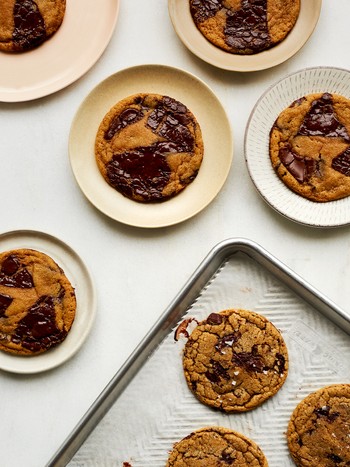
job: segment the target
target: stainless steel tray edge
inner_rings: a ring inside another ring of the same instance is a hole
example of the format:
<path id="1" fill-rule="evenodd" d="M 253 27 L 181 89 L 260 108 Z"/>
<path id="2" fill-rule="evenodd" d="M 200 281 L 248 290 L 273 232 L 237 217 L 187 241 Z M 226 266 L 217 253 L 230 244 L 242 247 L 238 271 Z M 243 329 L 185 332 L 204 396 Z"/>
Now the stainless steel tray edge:
<path id="1" fill-rule="evenodd" d="M 104 389 L 48 463 L 46 467 L 59 467 L 67 465 L 82 444 L 128 385 L 133 378 L 162 341 L 168 334 L 170 330 L 182 317 L 204 287 L 210 280 L 214 274 L 229 257 L 237 253 L 243 253 L 250 257 L 338 326 L 350 335 L 350 317 L 334 303 L 259 245 L 253 241 L 243 238 L 232 238 L 220 242 L 211 250 L 147 334 Z"/>

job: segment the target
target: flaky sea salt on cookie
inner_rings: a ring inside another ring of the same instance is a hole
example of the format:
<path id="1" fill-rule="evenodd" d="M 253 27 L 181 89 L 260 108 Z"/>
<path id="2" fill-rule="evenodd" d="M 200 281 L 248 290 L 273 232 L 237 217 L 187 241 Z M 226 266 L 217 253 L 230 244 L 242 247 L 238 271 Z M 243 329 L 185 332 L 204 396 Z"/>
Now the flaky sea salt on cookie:
<path id="1" fill-rule="evenodd" d="M 19 355 L 34 355 L 42 353 L 59 344 L 66 338 L 75 318 L 76 306 L 75 291 L 64 272 L 51 257 L 41 252 L 30 249 L 18 249 L 4 252 L 0 254 L 0 350 Z"/>
<path id="2" fill-rule="evenodd" d="M 106 182 L 116 190 L 125 196 L 135 201 L 144 202 L 158 202 L 166 200 L 176 195 L 194 181 L 202 163 L 204 149 L 201 129 L 194 115 L 184 104 L 170 97 L 157 94 L 146 94 L 142 93 L 130 96 L 122 100 L 112 107 L 102 120 L 98 130 L 95 142 L 95 154 L 98 167 Z"/>

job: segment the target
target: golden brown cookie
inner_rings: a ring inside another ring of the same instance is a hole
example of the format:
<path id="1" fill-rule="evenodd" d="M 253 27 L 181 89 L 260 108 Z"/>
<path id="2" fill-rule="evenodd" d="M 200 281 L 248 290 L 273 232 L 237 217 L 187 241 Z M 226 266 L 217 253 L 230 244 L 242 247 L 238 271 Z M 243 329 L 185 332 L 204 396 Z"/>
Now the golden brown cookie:
<path id="1" fill-rule="evenodd" d="M 227 52 L 235 54 L 253 54 L 261 52 L 274 46 L 281 42 L 293 28 L 299 15 L 300 5 L 300 0 L 189 0 L 191 14 L 195 24 L 204 37 L 214 45 Z"/>
<path id="2" fill-rule="evenodd" d="M 341 467 L 350 465 L 350 384 L 335 384 L 323 388 L 307 396 L 294 410 L 289 423 L 287 435 L 289 449 L 294 461 L 298 467 Z"/>
<path id="3" fill-rule="evenodd" d="M 274 395 L 281 387 L 285 381 L 288 371 L 288 351 L 282 336 L 272 323 L 264 317 L 251 311 L 236 309 L 231 309 L 216 313 L 212 313 L 193 330 L 188 339 L 185 346 L 183 360 L 183 366 L 187 384 L 197 398 L 206 405 L 228 412 L 243 412 L 253 409 Z"/>
<path id="4" fill-rule="evenodd" d="M 51 37 L 60 27 L 64 17 L 66 4 L 66 0 L 0 0 L 0 50 L 7 52 L 23 52 L 37 47 Z"/>
<path id="5" fill-rule="evenodd" d="M 20 355 L 35 355 L 46 351 L 62 342 L 66 337 L 72 325 L 75 316 L 76 306 L 76 301 L 74 289 L 62 270 L 47 254 L 31 249 L 19 249 L 0 253 L 0 350 Z"/>
<path id="6" fill-rule="evenodd" d="M 310 200 L 320 202 L 333 201 L 350 195 L 350 100 L 339 95 L 326 93 L 315 93 L 298 99 L 280 113 L 270 132 L 270 157 L 274 170 L 287 187 L 302 196 Z"/>
<path id="7" fill-rule="evenodd" d="M 141 202 L 157 202 L 165 200 L 176 195 L 195 179 L 201 164 L 203 156 L 203 141 L 200 127 L 195 117 L 187 107 L 178 101 L 170 97 L 157 94 L 135 94 L 124 99 L 111 108 L 101 123 L 96 136 L 95 149 L 96 160 L 100 171 L 107 183 L 128 198 Z"/>
<path id="8" fill-rule="evenodd" d="M 226 467 L 229 465 L 233 465 L 237 467 L 268 467 L 267 461 L 262 451 L 256 443 L 239 433 L 229 429 L 221 427 L 214 426 L 200 429 L 192 433 L 174 445 L 167 462 L 166 467 Z"/>

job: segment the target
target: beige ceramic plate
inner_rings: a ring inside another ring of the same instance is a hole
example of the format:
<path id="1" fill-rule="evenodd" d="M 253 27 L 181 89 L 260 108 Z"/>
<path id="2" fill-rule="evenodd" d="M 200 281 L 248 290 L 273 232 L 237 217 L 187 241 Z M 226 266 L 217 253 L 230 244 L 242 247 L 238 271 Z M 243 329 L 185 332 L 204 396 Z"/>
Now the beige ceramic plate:
<path id="1" fill-rule="evenodd" d="M 0 236 L 0 252 L 20 248 L 32 248 L 47 254 L 63 269 L 75 290 L 77 301 L 76 316 L 69 334 L 61 344 L 45 353 L 30 357 L 17 356 L 0 351 L 0 369 L 16 373 L 28 374 L 42 372 L 56 367 L 71 358 L 79 349 L 87 337 L 94 320 L 96 308 L 96 302 L 94 285 L 89 272 L 79 256 L 67 245 L 55 237 L 44 233 L 28 230 L 6 232 Z"/>
<path id="2" fill-rule="evenodd" d="M 302 70 L 286 76 L 267 90 L 258 101 L 251 114 L 247 125 L 245 137 L 245 155 L 248 169 L 252 180 L 257 189 L 267 203 L 278 212 L 284 216 L 299 223 L 315 227 L 336 227 L 350 224 L 350 196 L 335 201 L 320 203 L 311 201 L 295 193 L 286 186 L 276 174 L 272 166 L 269 155 L 269 137 L 270 131 L 278 115 L 295 100 L 309 94 L 321 92 L 326 92 L 338 94 L 350 99 L 350 71 L 329 67 L 317 67 Z"/>
<path id="3" fill-rule="evenodd" d="M 17 102 L 30 100 L 48 95 L 65 87 L 78 79 L 93 66 L 105 49 L 113 33 L 119 10 L 119 0 L 67 0 L 65 16 L 62 25 L 55 35 L 36 49 L 21 54 L 12 54 L 0 52 L 0 102 Z"/>
<path id="4" fill-rule="evenodd" d="M 255 71 L 270 68 L 283 62 L 294 55 L 306 42 L 312 33 L 318 21 L 322 0 L 301 0 L 301 7 L 299 16 L 296 24 L 285 40 L 278 45 L 266 51 L 257 54 L 246 56 L 235 55 L 226 52 L 216 47 L 206 40 L 196 27 L 191 16 L 189 6 L 189 0 L 168 0 L 169 13 L 175 30 L 181 40 L 190 51 L 203 60 L 217 67 L 228 70 L 244 72 Z"/>
<path id="5" fill-rule="evenodd" d="M 108 216 L 123 223 L 134 226 L 152 228 L 168 226 L 181 222 L 195 215 L 209 204 L 219 192 L 225 181 L 230 169 L 233 152 L 233 145 L 230 125 L 226 113 L 216 96 L 207 85 L 191 74 L 172 67 L 157 65 L 141 65 L 120 71 L 101 82 L 86 98 L 78 110 L 72 124 L 69 142 L 69 152 L 72 169 L 80 188 L 93 205 Z M 204 158 L 196 179 L 178 195 L 173 198 L 161 203 L 144 204 L 133 201 L 125 197 L 108 185 L 100 173 L 95 160 L 94 147 L 96 134 L 101 121 L 109 109 L 120 100 L 128 96 L 139 92 L 146 93 L 157 93 L 170 96 L 185 104 L 193 113 L 201 126 L 204 144 Z"/>

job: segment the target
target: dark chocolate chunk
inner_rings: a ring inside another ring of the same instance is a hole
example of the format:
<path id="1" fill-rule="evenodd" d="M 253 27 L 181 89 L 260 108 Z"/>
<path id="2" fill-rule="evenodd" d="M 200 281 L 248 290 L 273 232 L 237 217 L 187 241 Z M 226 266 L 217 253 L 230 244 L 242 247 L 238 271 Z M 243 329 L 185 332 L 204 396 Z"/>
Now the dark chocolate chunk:
<path id="1" fill-rule="evenodd" d="M 7 309 L 10 305 L 12 303 L 13 299 L 12 297 L 4 294 L 0 294 L 0 318 L 4 317 Z"/>
<path id="2" fill-rule="evenodd" d="M 156 143 L 148 147 L 140 147 L 128 152 L 113 156 L 112 160 L 107 164 L 107 173 L 110 184 L 126 196 L 131 197 L 132 193 L 137 195 L 148 201 L 156 201 L 163 198 L 162 191 L 168 182 L 171 171 L 164 154 L 175 151 L 173 147 L 166 143 Z"/>
<path id="3" fill-rule="evenodd" d="M 267 0 L 242 0 L 242 8 L 235 12 L 227 12 L 226 26 L 224 30 L 225 36 L 225 40 L 228 46 L 238 50 L 244 50 L 249 49 L 256 53 L 261 51 L 270 47 L 271 42 L 268 30 L 267 17 Z"/>
<path id="4" fill-rule="evenodd" d="M 341 173 L 346 176 L 350 176 L 350 147 L 347 148 L 347 149 L 333 159 L 331 165 L 333 169 Z"/>
<path id="5" fill-rule="evenodd" d="M 247 371 L 251 371 L 259 373 L 263 372 L 265 368 L 263 362 L 262 357 L 255 352 L 241 352 L 239 353 L 234 353 L 232 359 L 235 364 L 246 369 Z"/>
<path id="6" fill-rule="evenodd" d="M 218 341 L 215 347 L 219 352 L 223 351 L 225 347 L 232 347 L 234 343 L 238 341 L 241 336 L 240 332 L 236 332 L 231 334 L 230 334 L 218 339 Z"/>
<path id="7" fill-rule="evenodd" d="M 214 16 L 222 7 L 222 0 L 192 0 L 190 4 L 191 14 L 193 18 L 196 23 L 200 23 Z"/>
<path id="8" fill-rule="evenodd" d="M 350 142 L 350 138 L 347 130 L 343 124 L 339 122 L 333 107 L 333 100 L 332 95 L 328 93 L 324 93 L 320 98 L 314 100 L 299 129 L 298 135 L 307 136 L 342 137 L 345 141 Z"/>
<path id="9" fill-rule="evenodd" d="M 107 140 L 111 140 L 114 136 L 114 135 L 127 126 L 137 122 L 143 117 L 144 113 L 143 109 L 139 109 L 129 108 L 130 109 L 125 109 L 122 113 L 113 119 L 109 127 L 105 133 L 104 138 Z"/>
<path id="10" fill-rule="evenodd" d="M 23 347 L 33 351 L 38 351 L 44 349 L 48 349 L 58 344 L 63 340 L 67 333 L 65 330 L 58 330 L 55 320 L 55 300 L 59 300 L 49 296 L 42 296 L 37 301 L 28 311 L 26 315 L 19 321 L 16 329 L 12 337 L 12 341 L 15 343 L 21 343 Z"/>
<path id="11" fill-rule="evenodd" d="M 14 28 L 12 36 L 16 47 L 19 50 L 28 50 L 36 47 L 46 40 L 46 30 L 44 20 L 39 10 L 37 3 L 33 0 L 16 0 L 14 6 Z"/>
<path id="12" fill-rule="evenodd" d="M 18 259 L 15 255 L 9 255 L 3 262 L 1 266 L 0 279 L 0 284 L 8 287 L 23 288 L 30 288 L 34 287 L 33 279 L 31 275 L 26 268 L 22 268 L 20 263 Z"/>
<path id="13" fill-rule="evenodd" d="M 327 419 L 328 422 L 332 422 L 337 418 L 340 416 L 339 412 L 332 412 L 331 414 L 330 410 L 331 410 L 329 406 L 323 406 L 325 407 L 321 407 L 314 410 L 314 412 L 317 416 L 317 418 L 323 417 Z"/>
<path id="14" fill-rule="evenodd" d="M 223 321 L 223 316 L 217 313 L 211 313 L 207 318 L 207 323 L 211 325 L 218 325 L 222 323 Z"/>
<path id="15" fill-rule="evenodd" d="M 309 157 L 303 157 L 296 154 L 289 146 L 279 149 L 279 157 L 282 163 L 296 180 L 300 183 L 308 182 L 313 175 L 319 173 L 318 161 L 315 160 Z"/>

